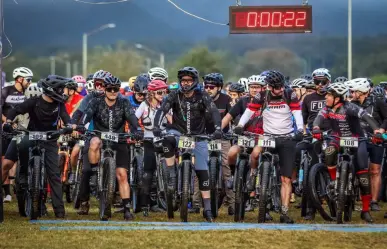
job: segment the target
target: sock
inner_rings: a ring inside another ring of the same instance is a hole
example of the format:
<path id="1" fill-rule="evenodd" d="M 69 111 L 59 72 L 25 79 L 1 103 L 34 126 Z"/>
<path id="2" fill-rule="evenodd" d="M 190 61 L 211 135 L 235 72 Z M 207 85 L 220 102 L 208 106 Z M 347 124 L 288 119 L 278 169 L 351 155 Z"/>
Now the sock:
<path id="1" fill-rule="evenodd" d="M 90 162 L 90 166 L 92 171 L 96 171 L 98 164 L 98 163 L 91 164 Z"/>
<path id="2" fill-rule="evenodd" d="M 362 204 L 362 211 L 364 212 L 368 212 L 369 210 L 371 199 L 371 195 L 363 195 L 361 196 Z"/>
<path id="3" fill-rule="evenodd" d="M 331 180 L 336 180 L 336 167 L 334 168 L 328 168 L 329 173 L 331 178 Z"/>
<path id="4" fill-rule="evenodd" d="M 124 209 L 129 211 L 130 213 L 130 203 L 129 205 L 130 201 L 130 198 L 124 198 L 126 199 L 122 199 L 123 203 Z"/>
<path id="5" fill-rule="evenodd" d="M 4 184 L 3 187 L 5 196 L 10 195 L 11 195 L 10 192 L 10 184 Z"/>
<path id="6" fill-rule="evenodd" d="M 210 198 L 203 198 L 204 211 L 211 210 L 211 202 Z"/>
<path id="7" fill-rule="evenodd" d="M 281 214 L 283 215 L 287 215 L 288 213 L 289 207 L 284 205 L 282 205 L 281 210 Z"/>

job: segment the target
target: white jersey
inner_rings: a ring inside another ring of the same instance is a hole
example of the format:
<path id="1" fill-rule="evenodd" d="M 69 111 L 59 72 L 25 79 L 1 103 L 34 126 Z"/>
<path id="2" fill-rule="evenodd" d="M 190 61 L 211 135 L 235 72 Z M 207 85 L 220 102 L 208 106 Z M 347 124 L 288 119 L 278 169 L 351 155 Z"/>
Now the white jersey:
<path id="1" fill-rule="evenodd" d="M 144 127 L 144 137 L 147 138 L 154 138 L 153 134 L 154 120 L 157 109 L 160 108 L 160 104 L 156 109 L 150 106 L 147 101 L 143 101 L 137 109 L 135 113 L 136 116 L 139 120 L 141 117 L 141 121 Z M 162 120 L 160 128 L 164 129 L 166 128 L 167 120 L 165 116 L 163 120 Z"/>

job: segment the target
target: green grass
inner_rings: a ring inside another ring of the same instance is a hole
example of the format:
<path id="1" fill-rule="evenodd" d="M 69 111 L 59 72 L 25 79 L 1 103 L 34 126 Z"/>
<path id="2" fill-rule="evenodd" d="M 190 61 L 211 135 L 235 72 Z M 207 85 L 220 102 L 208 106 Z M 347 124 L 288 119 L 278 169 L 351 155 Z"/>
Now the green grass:
<path id="1" fill-rule="evenodd" d="M 41 224 L 30 224 L 27 218 L 20 217 L 17 212 L 16 203 L 5 204 L 5 221 L 0 227 L 0 248 L 70 248 L 74 249 L 81 248 L 166 248 L 281 248 L 359 248 L 387 248 L 387 233 L 351 233 L 316 231 L 272 231 L 255 229 L 247 230 L 213 231 L 147 231 L 143 230 L 133 231 L 40 231 Z M 79 219 L 98 220 L 98 211 L 94 202 L 94 207 L 88 216 L 78 216 L 70 205 L 66 205 L 66 219 L 71 220 Z M 150 217 L 142 217 L 142 213 L 137 213 L 135 221 L 168 221 L 165 213 L 161 214 L 150 213 Z M 217 222 L 232 222 L 234 218 L 227 215 L 227 210 L 223 208 Z M 291 209 L 291 215 L 297 223 L 309 223 L 300 218 L 300 210 Z M 376 224 L 387 222 L 383 217 L 384 212 L 372 212 Z M 248 213 L 244 222 L 255 223 L 257 216 L 257 211 Z M 189 214 L 189 221 L 203 221 L 201 214 Z M 353 223 L 362 223 L 359 212 L 354 212 Z M 112 220 L 122 221 L 122 214 L 114 214 Z M 49 206 L 49 216 L 42 219 L 55 219 L 52 210 Z M 62 226 L 97 225 L 95 224 L 63 224 Z M 315 223 L 325 223 L 317 214 Z M 277 223 L 279 219 L 277 214 L 273 214 L 274 219 Z M 173 221 L 178 222 L 178 212 Z M 384 205 L 383 210 L 387 209 L 387 205 Z"/>

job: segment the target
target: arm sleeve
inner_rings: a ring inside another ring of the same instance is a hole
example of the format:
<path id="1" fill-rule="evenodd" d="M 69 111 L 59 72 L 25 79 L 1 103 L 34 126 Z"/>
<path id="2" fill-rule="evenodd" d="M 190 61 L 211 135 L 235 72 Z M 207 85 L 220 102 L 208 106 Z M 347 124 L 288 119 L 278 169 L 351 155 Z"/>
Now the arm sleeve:
<path id="1" fill-rule="evenodd" d="M 358 106 L 352 103 L 349 103 L 347 108 L 346 111 L 348 115 L 357 117 L 363 120 L 369 124 L 372 130 L 374 130 L 379 129 L 379 126 L 376 120 L 368 113 L 365 110 Z"/>
<path id="2" fill-rule="evenodd" d="M 216 106 L 211 97 L 205 92 L 203 92 L 203 101 L 207 111 L 211 114 L 212 120 L 215 126 L 215 129 L 220 129 L 221 125 L 221 117 L 219 111 Z"/>
<path id="3" fill-rule="evenodd" d="M 73 124 L 77 124 L 79 123 L 82 116 L 83 116 L 83 112 L 81 112 L 78 108 L 73 114 L 71 122 Z"/>
<path id="4" fill-rule="evenodd" d="M 304 125 L 300 102 L 297 97 L 297 95 L 293 92 L 291 95 L 291 100 L 289 104 L 289 107 L 294 117 L 297 127 L 298 130 L 303 129 L 303 123 Z"/>
<path id="5" fill-rule="evenodd" d="M 138 120 L 139 119 L 140 119 L 143 114 L 144 110 L 146 106 L 145 107 L 146 103 L 144 102 L 142 102 L 139 107 L 136 111 L 135 114 Z"/>
<path id="6" fill-rule="evenodd" d="M 159 128 L 160 126 L 160 122 L 164 117 L 170 110 L 174 101 L 177 97 L 177 93 L 178 94 L 175 90 L 175 92 L 170 93 L 163 102 L 160 108 L 156 112 L 154 120 L 154 126 L 155 128 Z"/>
<path id="7" fill-rule="evenodd" d="M 129 123 L 131 131 L 137 130 L 139 126 L 138 124 L 138 120 L 134 112 L 129 100 L 125 98 L 126 99 L 122 98 L 123 102 L 124 100 L 125 116 L 125 120 Z"/>
<path id="8" fill-rule="evenodd" d="M 263 96 L 259 93 L 253 98 L 252 102 L 247 105 L 247 108 L 241 117 L 238 125 L 241 126 L 245 126 L 247 122 L 248 122 L 255 112 L 259 110 L 262 107 L 264 100 Z M 263 110 L 262 111 L 263 113 Z"/>
<path id="9" fill-rule="evenodd" d="M 68 126 L 66 125 L 70 124 L 71 119 L 69 115 L 66 110 L 65 106 L 62 102 L 59 107 L 60 111 L 59 115 L 65 126 Z"/>
<path id="10" fill-rule="evenodd" d="M 321 127 L 321 124 L 322 126 L 324 120 L 328 118 L 328 114 L 327 114 L 328 112 L 326 107 L 324 107 L 324 108 L 320 110 L 315 119 L 313 123 L 313 127 L 317 126 L 320 127 Z"/>
<path id="11" fill-rule="evenodd" d="M 18 105 L 16 105 L 16 107 L 10 109 L 6 118 L 8 119 L 6 120 L 14 120 L 17 115 L 28 113 L 31 111 L 32 111 L 36 104 L 37 98 L 31 98 Z"/>

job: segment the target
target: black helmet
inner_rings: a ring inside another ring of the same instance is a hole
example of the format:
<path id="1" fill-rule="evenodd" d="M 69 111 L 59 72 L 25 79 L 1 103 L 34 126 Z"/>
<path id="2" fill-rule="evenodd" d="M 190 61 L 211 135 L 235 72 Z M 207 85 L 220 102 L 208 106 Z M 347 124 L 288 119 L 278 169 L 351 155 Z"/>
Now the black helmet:
<path id="1" fill-rule="evenodd" d="M 65 88 L 67 88 L 73 90 L 77 90 L 78 86 L 78 83 L 71 79 L 69 79 L 69 81 L 65 84 Z"/>
<path id="2" fill-rule="evenodd" d="M 121 86 L 121 82 L 119 78 L 112 76 L 104 78 L 104 82 L 103 85 L 105 88 L 112 87 L 119 87 Z"/>
<path id="3" fill-rule="evenodd" d="M 223 87 L 223 76 L 221 74 L 217 73 L 212 73 L 208 74 L 203 77 L 204 82 L 204 85 L 209 84 L 214 85 L 218 87 Z"/>
<path id="4" fill-rule="evenodd" d="M 345 77 L 343 76 L 339 76 L 341 77 L 337 77 L 334 81 L 335 82 L 339 82 L 343 83 L 349 80 Z"/>
<path id="5" fill-rule="evenodd" d="M 178 78 L 180 87 L 180 91 L 184 93 L 187 92 L 191 91 L 195 89 L 199 82 L 199 74 L 195 67 L 184 67 L 178 71 Z M 181 79 L 185 76 L 191 76 L 193 79 L 194 83 L 189 87 L 183 87 L 181 83 Z"/>
<path id="6" fill-rule="evenodd" d="M 266 81 L 269 86 L 273 87 L 284 86 L 285 84 L 285 79 L 282 73 L 281 73 L 277 71 L 269 71 L 266 75 L 265 81 Z"/>
<path id="7" fill-rule="evenodd" d="M 94 80 L 93 79 L 94 74 L 89 74 L 87 77 L 86 81 Z"/>
<path id="8" fill-rule="evenodd" d="M 387 82 L 380 82 L 379 86 L 385 89 L 387 89 Z"/>
<path id="9" fill-rule="evenodd" d="M 60 76 L 54 75 L 50 75 L 46 78 L 42 79 L 38 81 L 38 86 L 42 88 L 44 94 L 49 97 L 56 101 L 63 103 L 67 100 L 68 96 L 67 96 L 63 94 L 63 90 L 68 82 L 73 80 Z"/>
<path id="10" fill-rule="evenodd" d="M 231 83 L 229 87 L 229 92 L 231 92 L 244 93 L 245 91 L 244 85 L 243 85 L 239 83 Z"/>
<path id="11" fill-rule="evenodd" d="M 142 93 L 146 93 L 147 91 L 147 87 L 150 81 L 148 74 L 142 74 L 138 76 L 137 77 L 134 83 L 133 89 L 135 92 Z"/>
<path id="12" fill-rule="evenodd" d="M 376 97 L 377 98 L 385 98 L 386 93 L 385 92 L 384 88 L 380 86 L 375 86 L 377 87 L 374 87 L 372 91 L 372 95 Z"/>

